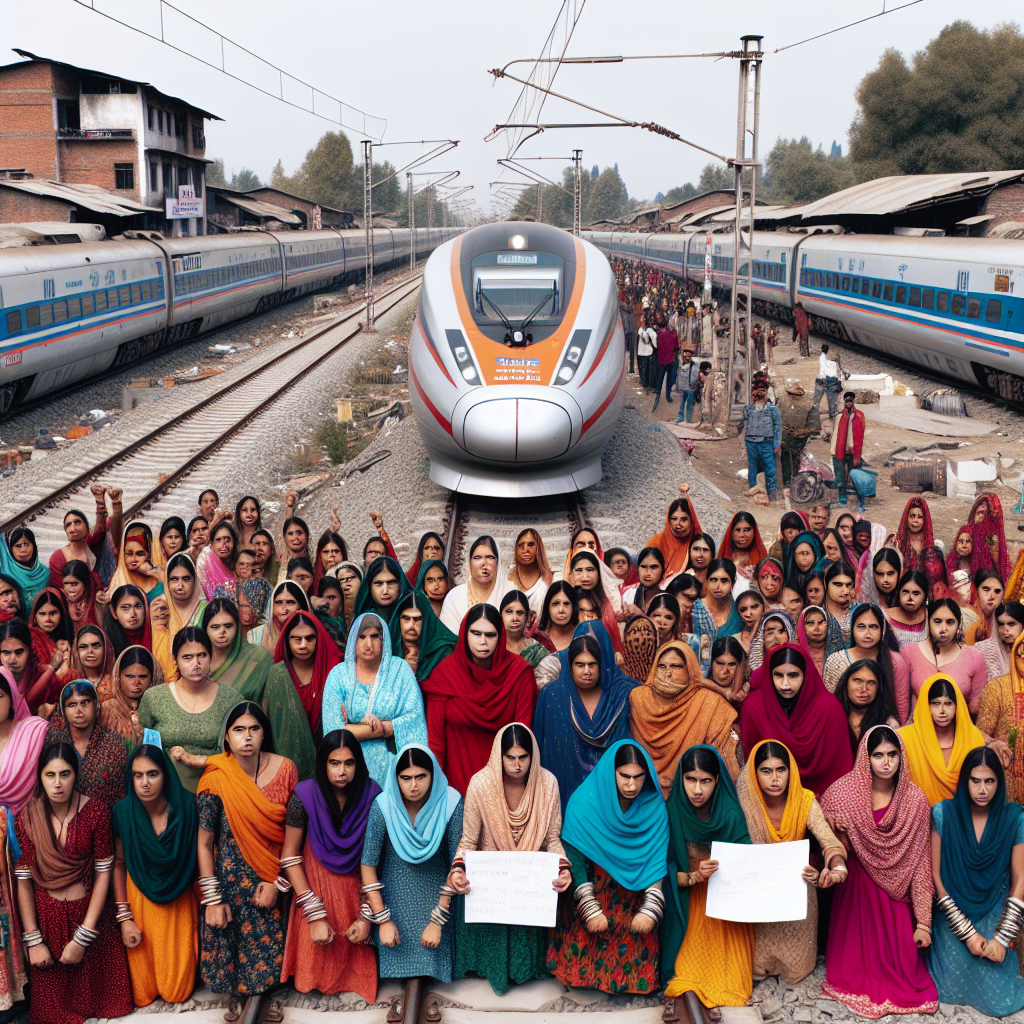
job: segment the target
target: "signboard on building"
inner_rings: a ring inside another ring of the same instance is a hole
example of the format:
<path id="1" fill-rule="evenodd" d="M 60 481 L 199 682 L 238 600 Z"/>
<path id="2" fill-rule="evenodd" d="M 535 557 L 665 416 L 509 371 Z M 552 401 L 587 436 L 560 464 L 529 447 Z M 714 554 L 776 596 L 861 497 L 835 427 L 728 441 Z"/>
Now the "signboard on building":
<path id="1" fill-rule="evenodd" d="M 176 199 L 169 198 L 165 200 L 166 212 L 166 219 L 180 219 L 203 218 L 203 204 L 202 199 L 196 198 L 194 188 L 190 185 L 179 185 L 177 190 L 178 194 Z"/>
<path id="2" fill-rule="evenodd" d="M 313 210 L 313 221 L 312 228 L 315 230 L 322 230 L 322 213 L 320 205 L 314 205 Z"/>

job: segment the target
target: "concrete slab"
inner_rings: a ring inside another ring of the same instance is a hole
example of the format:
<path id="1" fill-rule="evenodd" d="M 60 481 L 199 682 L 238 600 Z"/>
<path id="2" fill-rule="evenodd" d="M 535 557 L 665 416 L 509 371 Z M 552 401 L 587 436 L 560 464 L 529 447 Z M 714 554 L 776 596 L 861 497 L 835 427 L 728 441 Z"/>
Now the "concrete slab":
<path id="1" fill-rule="evenodd" d="M 722 1024 L 762 1024 L 762 1018 L 759 1007 L 755 1006 L 731 1007 L 720 1007 Z"/>
<path id="2" fill-rule="evenodd" d="M 994 432 L 998 429 L 998 424 L 969 417 L 950 417 L 917 408 L 892 409 L 881 404 L 857 407 L 863 411 L 867 420 L 883 422 L 888 426 L 937 436 L 958 437 L 970 437 L 981 436 Z"/>
<path id="3" fill-rule="evenodd" d="M 538 979 L 521 985 L 513 985 L 504 996 L 495 994 L 488 981 L 480 978 L 463 978 L 450 983 L 430 986 L 427 991 L 438 994 L 447 1002 L 478 1011 L 495 1012 L 507 1011 L 538 1013 L 566 995 L 566 987 L 555 978 Z M 447 1008 L 444 1017 L 450 1021 Z"/>

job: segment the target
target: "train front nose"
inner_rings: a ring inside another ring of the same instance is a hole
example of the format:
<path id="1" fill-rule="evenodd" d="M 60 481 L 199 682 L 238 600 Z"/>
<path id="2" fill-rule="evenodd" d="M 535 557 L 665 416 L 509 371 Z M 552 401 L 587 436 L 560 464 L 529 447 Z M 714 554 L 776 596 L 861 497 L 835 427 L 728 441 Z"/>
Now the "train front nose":
<path id="1" fill-rule="evenodd" d="M 471 456 L 492 462 L 519 464 L 556 459 L 568 451 L 573 441 L 574 425 L 578 431 L 579 409 L 568 395 L 559 395 L 560 401 L 535 395 L 521 394 L 477 398 L 485 388 L 470 394 L 459 403 L 458 416 L 453 426 L 461 419 L 461 445 Z"/>

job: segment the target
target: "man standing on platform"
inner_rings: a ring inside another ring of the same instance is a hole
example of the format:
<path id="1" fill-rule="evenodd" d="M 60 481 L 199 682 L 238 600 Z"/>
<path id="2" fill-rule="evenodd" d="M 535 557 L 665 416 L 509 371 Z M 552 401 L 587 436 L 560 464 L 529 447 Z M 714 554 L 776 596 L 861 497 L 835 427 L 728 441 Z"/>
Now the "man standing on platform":
<path id="1" fill-rule="evenodd" d="M 789 487 L 794 474 L 799 471 L 800 460 L 805 447 L 810 437 L 820 432 L 821 427 L 819 409 L 814 406 L 799 382 L 791 382 L 786 384 L 780 403 L 780 410 L 782 421 L 782 441 L 780 457 L 783 487 Z"/>
<path id="2" fill-rule="evenodd" d="M 756 487 L 758 472 L 763 470 L 765 477 L 765 488 L 770 501 L 779 491 L 775 469 L 775 455 L 780 452 L 782 439 L 782 422 L 779 408 L 767 402 L 767 383 L 763 376 L 755 374 L 751 386 L 752 404 L 745 406 L 739 432 L 746 432 L 745 442 L 748 461 L 748 482 L 751 489 Z"/>
<path id="3" fill-rule="evenodd" d="M 849 475 L 851 470 L 861 465 L 865 426 L 865 417 L 863 412 L 855 407 L 855 392 L 848 391 L 843 395 L 844 403 L 843 411 L 836 423 L 832 438 L 832 460 L 839 505 L 843 506 L 847 505 L 847 484 L 850 480 Z M 859 505 L 859 512 L 867 511 L 862 499 Z"/>

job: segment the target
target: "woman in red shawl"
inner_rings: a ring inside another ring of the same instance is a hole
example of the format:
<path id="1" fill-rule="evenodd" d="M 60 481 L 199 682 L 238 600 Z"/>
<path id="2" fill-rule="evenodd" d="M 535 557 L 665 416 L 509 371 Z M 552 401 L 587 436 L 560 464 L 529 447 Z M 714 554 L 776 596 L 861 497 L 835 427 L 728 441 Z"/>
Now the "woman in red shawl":
<path id="1" fill-rule="evenodd" d="M 451 786 L 464 796 L 470 779 L 488 764 L 496 733 L 511 722 L 532 721 L 537 697 L 537 687 L 533 671 L 528 662 L 507 650 L 504 626 L 500 612 L 489 604 L 478 604 L 469 610 L 461 625 L 457 644 L 451 654 L 444 658 L 421 685 L 425 706 L 429 744 Z"/>
<path id="2" fill-rule="evenodd" d="M 995 494 L 987 493 L 979 496 L 973 505 L 967 524 L 974 542 L 970 569 L 972 577 L 979 568 L 991 569 L 998 573 L 1005 583 L 1009 578 L 1011 565 L 1007 549 L 1003 516 L 1000 500 Z"/>
<path id="3" fill-rule="evenodd" d="M 838 700 L 826 690 L 816 667 L 797 644 L 787 643 L 776 649 L 769 658 L 770 685 L 762 685 L 752 690 L 741 706 L 740 720 L 743 748 L 749 752 L 760 740 L 775 739 L 784 744 L 795 757 L 804 787 L 819 794 L 851 769 L 853 760 L 848 738 L 848 726 L 846 716 Z"/>
<path id="4" fill-rule="evenodd" d="M 37 660 L 32 632 L 23 619 L 12 618 L 0 624 L 0 662 L 13 676 L 21 693 L 34 715 L 43 703 L 54 703 L 61 685 L 55 671 L 70 660 L 70 649 L 65 657 L 64 652 L 56 650 L 49 662 Z"/>
<path id="5" fill-rule="evenodd" d="M 341 661 L 336 646 L 316 616 L 304 611 L 298 611 L 289 618 L 279 634 L 274 656 L 275 666 L 268 681 L 268 688 L 282 665 L 300 697 L 313 737 L 320 736 L 323 692 L 328 673 Z"/>
<path id="6" fill-rule="evenodd" d="M 946 557 L 946 567 L 948 580 L 952 581 L 954 572 L 962 570 L 973 576 L 976 557 L 974 553 L 974 540 L 971 523 L 960 526 L 955 537 L 952 549 Z"/>
<path id="7" fill-rule="evenodd" d="M 684 497 L 675 499 L 670 505 L 666 514 L 665 528 L 662 532 L 651 537 L 644 547 L 657 547 L 665 557 L 665 575 L 667 579 L 685 570 L 689 563 L 688 559 L 689 545 L 691 538 L 702 531 L 695 511 L 688 497 L 689 485 L 684 483 L 679 486 Z"/>
<path id="8" fill-rule="evenodd" d="M 933 531 L 929 506 L 923 498 L 916 496 L 909 499 L 903 512 L 895 537 L 895 545 L 901 553 L 903 560 L 903 571 L 922 568 L 921 555 L 923 549 L 934 545 Z"/>
<path id="9" fill-rule="evenodd" d="M 762 540 L 756 520 L 750 512 L 740 511 L 733 516 L 724 533 L 718 554 L 719 558 L 729 558 L 735 564 L 738 574 L 751 581 L 756 566 L 767 557 L 767 550 Z"/>

